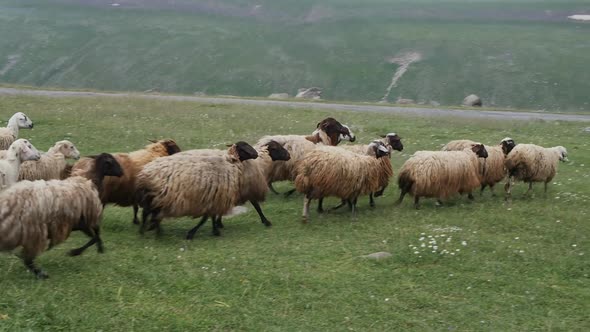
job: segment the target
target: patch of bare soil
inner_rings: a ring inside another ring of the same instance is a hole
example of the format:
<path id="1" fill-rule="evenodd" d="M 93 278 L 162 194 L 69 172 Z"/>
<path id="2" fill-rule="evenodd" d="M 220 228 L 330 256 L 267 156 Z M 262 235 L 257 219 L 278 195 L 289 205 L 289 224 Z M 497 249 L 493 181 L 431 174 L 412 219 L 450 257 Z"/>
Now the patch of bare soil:
<path id="1" fill-rule="evenodd" d="M 398 81 L 404 74 L 412 63 L 420 61 L 422 59 L 422 55 L 417 52 L 409 52 L 405 53 L 399 54 L 386 60 L 390 63 L 399 65 L 392 77 L 391 81 L 389 85 L 386 89 L 385 95 L 381 99 L 382 102 L 387 102 L 392 89 L 396 86 Z"/>

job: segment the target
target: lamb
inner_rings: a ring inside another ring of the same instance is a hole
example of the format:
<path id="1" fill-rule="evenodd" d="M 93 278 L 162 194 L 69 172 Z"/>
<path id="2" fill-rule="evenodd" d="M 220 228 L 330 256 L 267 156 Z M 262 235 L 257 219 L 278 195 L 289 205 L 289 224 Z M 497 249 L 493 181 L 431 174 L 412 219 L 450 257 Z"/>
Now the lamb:
<path id="1" fill-rule="evenodd" d="M 341 124 L 336 120 L 332 118 L 327 118 L 318 123 L 317 128 L 310 136 L 296 135 L 276 135 L 263 137 L 257 142 L 256 146 L 262 146 L 272 140 L 277 142 L 283 146 L 289 152 L 291 159 L 287 161 L 273 163 L 269 178 L 269 186 L 271 191 L 276 194 L 279 194 L 272 186 L 272 182 L 289 180 L 294 181 L 296 175 L 296 164 L 302 159 L 305 154 L 314 149 L 318 143 L 334 146 L 338 144 L 343 139 L 347 137 L 353 142 L 356 138 L 350 131 L 348 127 Z M 291 190 L 286 193 L 287 196 L 291 194 L 296 190 Z"/>
<path id="2" fill-rule="evenodd" d="M 388 175 L 383 171 L 382 162 L 390 163 L 388 158 L 381 158 L 388 155 L 389 151 L 381 141 L 373 141 L 368 147 L 374 151 L 374 156 L 358 154 L 338 147 L 320 146 L 308 153 L 298 166 L 297 175 L 295 182 L 296 190 L 304 194 L 303 219 L 306 223 L 309 219 L 309 207 L 311 199 L 320 199 L 325 197 L 334 196 L 350 201 L 353 217 L 356 216 L 356 208 L 357 198 L 362 195 L 377 191 L 384 186 L 388 180 Z"/>
<path id="3" fill-rule="evenodd" d="M 533 182 L 544 182 L 544 193 L 547 194 L 547 184 L 555 177 L 557 170 L 559 161 L 565 162 L 568 161 L 566 148 L 562 146 L 547 148 L 532 144 L 517 144 L 506 157 L 505 165 L 508 172 L 509 178 L 505 186 L 506 200 L 511 199 L 511 191 L 515 180 L 521 180 L 530 184 L 525 195 L 528 195 L 532 189 Z"/>
<path id="4" fill-rule="evenodd" d="M 398 178 L 398 185 L 401 191 L 397 204 L 401 204 L 405 195 L 409 193 L 414 199 L 414 208 L 419 209 L 419 197 L 436 197 L 441 204 L 441 199 L 445 199 L 457 193 L 469 193 L 469 199 L 473 199 L 471 192 L 476 188 L 480 186 L 485 169 L 481 171 L 478 158 L 487 158 L 488 154 L 483 144 L 477 143 L 461 151 L 418 151 L 401 166 Z"/>
<path id="5" fill-rule="evenodd" d="M 240 191 L 240 198 L 237 204 L 241 205 L 249 201 L 255 208 L 263 224 L 268 227 L 272 225 L 263 213 L 259 203 L 265 201 L 266 195 L 270 188 L 267 185 L 269 176 L 273 162 L 281 160 L 284 161 L 290 158 L 288 151 L 278 143 L 271 140 L 266 144 L 257 148 L 258 158 L 243 161 L 242 185 Z M 213 156 L 223 157 L 227 152 L 223 150 L 203 149 L 198 150 L 189 150 L 178 154 L 181 155 L 186 155 L 206 157 Z M 221 221 L 221 215 L 218 219 L 212 222 L 217 222 L 217 228 L 223 228 Z"/>
<path id="6" fill-rule="evenodd" d="M 104 251 L 99 226 L 103 209 L 99 196 L 102 181 L 105 176 L 122 176 L 121 167 L 111 154 L 102 154 L 93 158 L 95 172 L 91 180 L 81 177 L 72 177 L 65 180 L 53 180 L 21 181 L 10 188 L 0 193 L 0 251 L 11 251 L 22 246 L 22 258 L 25 266 L 39 278 L 48 278 L 47 274 L 37 267 L 34 262 L 35 258 L 43 252 L 66 240 L 72 231 L 80 230 L 92 239 L 83 246 L 69 252 L 70 257 L 82 254 L 87 248 L 96 243 L 100 254 Z"/>
<path id="7" fill-rule="evenodd" d="M 257 158 L 258 154 L 254 148 L 245 142 L 240 141 L 232 145 L 224 156 L 207 156 L 175 155 L 165 158 L 159 158 L 146 165 L 137 176 L 137 201 L 143 209 L 141 233 L 145 231 L 148 216 L 152 216 L 150 229 L 156 228 L 157 234 L 161 233 L 160 223 L 163 218 L 184 216 L 203 217 L 199 224 L 188 232 L 187 239 L 192 239 L 199 227 L 210 217 L 215 221 L 218 217 L 224 215 L 240 201 L 240 194 L 243 183 L 244 161 Z M 213 222 L 213 235 L 220 235 L 216 222 Z"/>
<path id="8" fill-rule="evenodd" d="M 494 186 L 505 178 L 507 173 L 504 163 L 506 155 L 514 148 L 515 144 L 514 140 L 506 136 L 497 146 L 490 146 L 486 145 L 486 150 L 488 153 L 488 158 L 484 159 L 479 159 L 481 167 L 485 167 L 485 173 L 481 184 L 480 195 L 482 195 L 485 188 L 489 185 L 492 196 L 497 196 L 494 192 Z M 470 140 L 455 140 L 446 144 L 442 149 L 444 151 L 460 151 L 476 143 L 478 143 Z"/>
<path id="9" fill-rule="evenodd" d="M 57 142 L 45 153 L 41 153 L 41 158 L 37 161 L 27 161 L 22 163 L 20 169 L 18 180 L 42 180 L 61 179 L 66 178 L 62 175 L 66 172 L 67 165 L 66 158 L 79 159 L 80 154 L 74 144 L 66 140 Z M 0 159 L 4 157 L 6 153 L 5 151 L 0 151 Z"/>
<path id="10" fill-rule="evenodd" d="M 151 144 L 147 145 L 144 149 L 128 153 L 115 153 L 113 155 L 124 170 L 124 175 L 121 177 L 106 177 L 103 184 L 104 189 L 101 194 L 101 200 L 104 204 L 113 203 L 124 207 L 133 206 L 134 214 L 133 224 L 140 224 L 137 217 L 138 207 L 134 200 L 136 179 L 137 175 L 146 164 L 160 157 L 169 156 L 181 151 L 174 140 L 166 139 L 157 141 L 151 140 Z M 83 158 L 76 163 L 70 171 L 72 176 L 87 176 L 88 172 L 92 175 L 91 167 L 93 164 L 91 159 Z"/>
<path id="11" fill-rule="evenodd" d="M 21 163 L 30 160 L 40 160 L 40 155 L 36 148 L 27 140 L 23 139 L 18 139 L 11 144 L 5 155 L 4 159 L 0 159 L 0 191 L 4 190 L 13 185 L 18 181 L 18 179 Z"/>
<path id="12" fill-rule="evenodd" d="M 17 112 L 9 119 L 7 127 L 0 128 L 0 150 L 4 150 L 8 149 L 13 142 L 18 139 L 19 129 L 33 129 L 33 123 L 31 119 L 21 112 Z"/>

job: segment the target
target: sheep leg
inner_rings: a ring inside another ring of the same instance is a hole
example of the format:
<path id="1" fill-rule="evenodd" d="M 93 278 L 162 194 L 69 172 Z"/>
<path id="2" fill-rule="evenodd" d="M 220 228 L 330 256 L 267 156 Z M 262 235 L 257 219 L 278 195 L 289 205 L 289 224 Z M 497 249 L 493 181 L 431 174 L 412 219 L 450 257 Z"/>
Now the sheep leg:
<path id="1" fill-rule="evenodd" d="M 532 190 L 533 182 L 531 182 L 533 181 L 529 182 L 529 186 L 527 191 L 526 191 L 524 195 L 525 197 L 529 195 L 529 194 Z"/>
<path id="2" fill-rule="evenodd" d="M 419 210 L 420 209 L 419 200 L 420 197 L 419 196 L 415 196 L 414 201 L 414 206 L 416 210 Z"/>
<path id="3" fill-rule="evenodd" d="M 29 270 L 39 279 L 46 279 L 50 277 L 43 271 L 34 264 L 34 257 L 24 257 L 23 260 L 24 264 L 27 268 Z"/>
<path id="4" fill-rule="evenodd" d="M 186 239 L 188 240 L 192 240 L 195 234 L 200 227 L 207 221 L 208 217 L 207 215 L 204 215 L 198 224 L 187 233 Z"/>
<path id="5" fill-rule="evenodd" d="M 396 202 L 395 204 L 396 206 L 401 204 L 404 198 L 407 193 L 406 191 L 402 190 L 399 198 Z"/>
<path id="6" fill-rule="evenodd" d="M 375 192 L 375 193 L 374 197 L 378 197 L 382 196 L 384 191 L 386 188 L 386 186 L 382 188 L 379 191 Z"/>
<path id="7" fill-rule="evenodd" d="M 442 206 L 444 204 L 442 200 L 441 199 L 437 199 L 437 202 L 439 206 Z"/>
<path id="8" fill-rule="evenodd" d="M 505 201 L 507 201 L 511 199 L 511 191 L 513 184 L 513 177 L 509 177 L 504 187 L 505 193 Z"/>
<path id="9" fill-rule="evenodd" d="M 311 199 L 306 195 L 305 194 L 304 200 L 302 216 L 303 220 L 302 219 L 303 223 L 307 223 L 309 219 L 309 215 L 310 205 Z"/>
<path id="10" fill-rule="evenodd" d="M 218 228 L 220 229 L 224 229 L 224 224 L 222 223 L 222 219 L 221 217 L 219 218 L 216 220 L 215 220 L 217 227 Z"/>
<path id="11" fill-rule="evenodd" d="M 269 188 L 271 192 L 277 195 L 281 194 L 280 193 L 276 191 L 276 190 L 273 186 L 273 184 L 269 182 L 268 184 L 268 188 Z"/>
<path id="12" fill-rule="evenodd" d="M 495 192 L 494 191 L 494 185 L 490 185 L 490 190 L 492 197 L 496 197 L 497 196 Z"/>
<path id="13" fill-rule="evenodd" d="M 548 182 L 545 182 L 544 185 L 544 194 L 546 195 L 547 194 Z"/>
<path id="14" fill-rule="evenodd" d="M 286 197 L 288 197 L 293 194 L 296 190 L 297 189 L 292 189 L 288 191 L 283 195 Z"/>
<path id="15" fill-rule="evenodd" d="M 483 196 L 484 191 L 486 187 L 486 184 L 482 184 L 481 187 L 480 192 L 480 196 Z M 492 188 L 491 186 L 490 188 Z"/>
<path id="16" fill-rule="evenodd" d="M 212 232 L 214 236 L 220 236 L 221 234 L 218 227 L 221 222 L 221 220 L 222 216 L 213 216 L 212 219 L 212 224 L 213 228 Z"/>
<path id="17" fill-rule="evenodd" d="M 99 253 L 103 253 L 104 251 L 103 245 L 99 235 L 100 232 L 98 227 L 95 228 L 91 230 L 89 229 L 85 229 L 81 230 L 88 236 L 92 238 L 84 245 L 82 247 L 71 250 L 68 254 L 70 256 L 76 256 L 80 255 L 88 248 L 96 243 L 97 243 L 98 251 Z"/>
<path id="18" fill-rule="evenodd" d="M 342 207 L 347 204 L 347 201 L 343 199 L 342 199 L 340 204 L 330 209 L 332 210 L 336 210 Z"/>
<path id="19" fill-rule="evenodd" d="M 356 197 L 350 201 L 351 207 L 352 217 L 353 219 L 357 219 L 357 210 L 356 206 L 357 202 L 357 197 Z"/>
<path id="20" fill-rule="evenodd" d="M 324 212 L 323 205 L 323 197 L 321 198 L 319 198 L 318 203 L 317 211 L 318 213 L 322 213 Z"/>
<path id="21" fill-rule="evenodd" d="M 265 226 L 269 227 L 272 225 L 270 221 L 266 218 L 262 211 L 261 207 L 257 201 L 251 200 L 250 201 L 250 202 L 253 206 L 257 212 L 261 220 L 262 224 L 266 225 Z"/>
<path id="22" fill-rule="evenodd" d="M 468 199 L 471 201 L 475 200 L 474 199 L 474 197 L 472 193 L 470 191 L 468 194 Z"/>
<path id="23" fill-rule="evenodd" d="M 370 193 L 369 195 L 370 203 L 370 207 L 375 207 L 375 201 L 374 203 L 373 193 Z"/>
<path id="24" fill-rule="evenodd" d="M 135 203 L 134 202 L 133 207 L 134 215 L 133 224 L 137 225 L 139 224 L 139 220 L 137 214 L 138 216 L 139 206 Z"/>

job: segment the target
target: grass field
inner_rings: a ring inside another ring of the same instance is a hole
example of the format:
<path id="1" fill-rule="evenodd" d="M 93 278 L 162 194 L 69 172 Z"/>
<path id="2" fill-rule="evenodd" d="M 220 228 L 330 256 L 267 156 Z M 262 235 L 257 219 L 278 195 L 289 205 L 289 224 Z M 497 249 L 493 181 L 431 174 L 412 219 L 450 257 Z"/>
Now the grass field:
<path id="1" fill-rule="evenodd" d="M 301 87 L 318 86 L 324 88 L 325 99 L 376 102 L 383 97 L 397 67 L 389 59 L 410 52 L 420 53 L 423 60 L 411 64 L 387 99 L 393 103 L 399 96 L 426 103 L 433 101 L 446 105 L 458 105 L 467 94 L 475 93 L 481 96 L 486 106 L 537 109 L 552 111 L 590 111 L 590 100 L 587 91 L 590 74 L 586 67 L 590 60 L 590 24 L 568 21 L 567 15 L 590 13 L 588 1 L 558 1 L 506 0 L 496 1 L 446 0 L 395 1 L 309 0 L 302 1 L 272 0 L 179 0 L 172 2 L 149 0 L 122 0 L 116 8 L 107 0 L 0 0 L 0 82 L 41 86 L 141 91 L 152 89 L 163 92 L 222 94 L 265 97 L 274 92 L 287 92 L 292 95 Z"/>
<path id="2" fill-rule="evenodd" d="M 358 221 L 353 221 L 347 211 L 313 214 L 311 224 L 301 224 L 302 196 L 287 198 L 270 195 L 263 207 L 274 227 L 264 228 L 252 208 L 246 213 L 227 220 L 221 237 L 212 237 L 210 226 L 204 227 L 190 243 L 183 236 L 196 222 L 186 218 L 164 221 L 164 234 L 160 239 L 151 234 L 141 237 L 132 222 L 131 209 L 107 207 L 102 224 L 106 253 L 100 256 L 93 249 L 76 258 L 65 257 L 66 251 L 87 241 L 84 235 L 76 233 L 65 243 L 42 255 L 37 262 L 51 275 L 47 281 L 37 281 L 14 255 L 0 254 L 0 331 L 56 330 L 148 331 L 165 330 L 336 331 L 351 330 L 374 331 L 412 330 L 487 331 L 587 331 L 590 327 L 589 249 L 590 148 L 581 123 L 543 122 L 480 122 L 458 119 L 435 119 L 346 112 L 331 113 L 295 109 L 230 106 L 139 99 L 6 97 L 0 98 L 0 119 L 6 120 L 15 111 L 24 111 L 36 122 L 34 130 L 20 132 L 42 151 L 63 138 L 72 140 L 83 154 L 136 150 L 147 144 L 147 138 L 173 137 L 183 149 L 220 146 L 239 140 L 254 142 L 266 133 L 309 133 L 320 119 L 330 115 L 351 126 L 363 143 L 382 133 L 396 131 L 403 137 L 405 151 L 391 157 L 396 169 L 417 149 L 438 149 L 450 139 L 469 138 L 492 144 L 509 135 L 519 142 L 567 146 L 571 162 L 562 164 L 546 198 L 538 185 L 532 198 L 521 198 L 526 186 L 518 184 L 512 205 L 506 205 L 501 197 L 492 198 L 488 193 L 471 204 L 464 198 L 453 199 L 440 208 L 427 199 L 419 211 L 414 210 L 409 199 L 399 208 L 392 205 L 398 194 L 394 181 L 372 210 L 366 198 L 361 199 Z M 358 257 L 378 251 L 389 251 L 393 257 L 382 261 L 371 261 Z M 437 240 L 437 253 L 420 246 L 430 239 Z M 292 188 L 289 183 L 278 184 L 280 192 Z M 329 199 L 326 206 L 338 203 L 336 199 Z"/>

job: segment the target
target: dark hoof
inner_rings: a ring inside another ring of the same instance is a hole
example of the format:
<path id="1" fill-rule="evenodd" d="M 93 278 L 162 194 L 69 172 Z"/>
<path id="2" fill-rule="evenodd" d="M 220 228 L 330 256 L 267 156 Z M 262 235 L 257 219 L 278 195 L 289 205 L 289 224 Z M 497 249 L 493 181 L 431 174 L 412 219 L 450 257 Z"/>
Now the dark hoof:
<path id="1" fill-rule="evenodd" d="M 83 251 L 83 250 L 78 249 L 74 249 L 70 251 L 69 250 L 68 255 L 72 257 L 81 255 Z"/>
<path id="2" fill-rule="evenodd" d="M 317 209 L 317 213 L 321 214 L 325 212 L 324 209 Z"/>
<path id="3" fill-rule="evenodd" d="M 187 240 L 193 240 L 194 236 L 194 234 L 187 234 L 186 239 Z"/>
<path id="4" fill-rule="evenodd" d="M 370 203 L 370 207 L 373 208 L 376 206 L 375 203 Z"/>
<path id="5" fill-rule="evenodd" d="M 133 222 L 133 224 L 137 225 L 141 224 L 140 223 L 138 219 L 134 219 Z"/>
<path id="6" fill-rule="evenodd" d="M 104 247 L 100 246 L 97 248 L 97 252 L 101 254 L 104 254 L 105 252 Z"/>
<path id="7" fill-rule="evenodd" d="M 272 223 L 268 220 L 266 220 L 262 222 L 266 227 L 268 227 L 272 226 Z"/>
<path id="8" fill-rule="evenodd" d="M 221 236 L 221 232 L 219 230 L 215 229 L 213 231 L 213 235 L 216 236 Z"/>
<path id="9" fill-rule="evenodd" d="M 49 277 L 45 272 L 41 270 L 37 270 L 36 272 L 35 270 L 35 274 L 38 279 L 43 280 L 48 279 Z"/>

